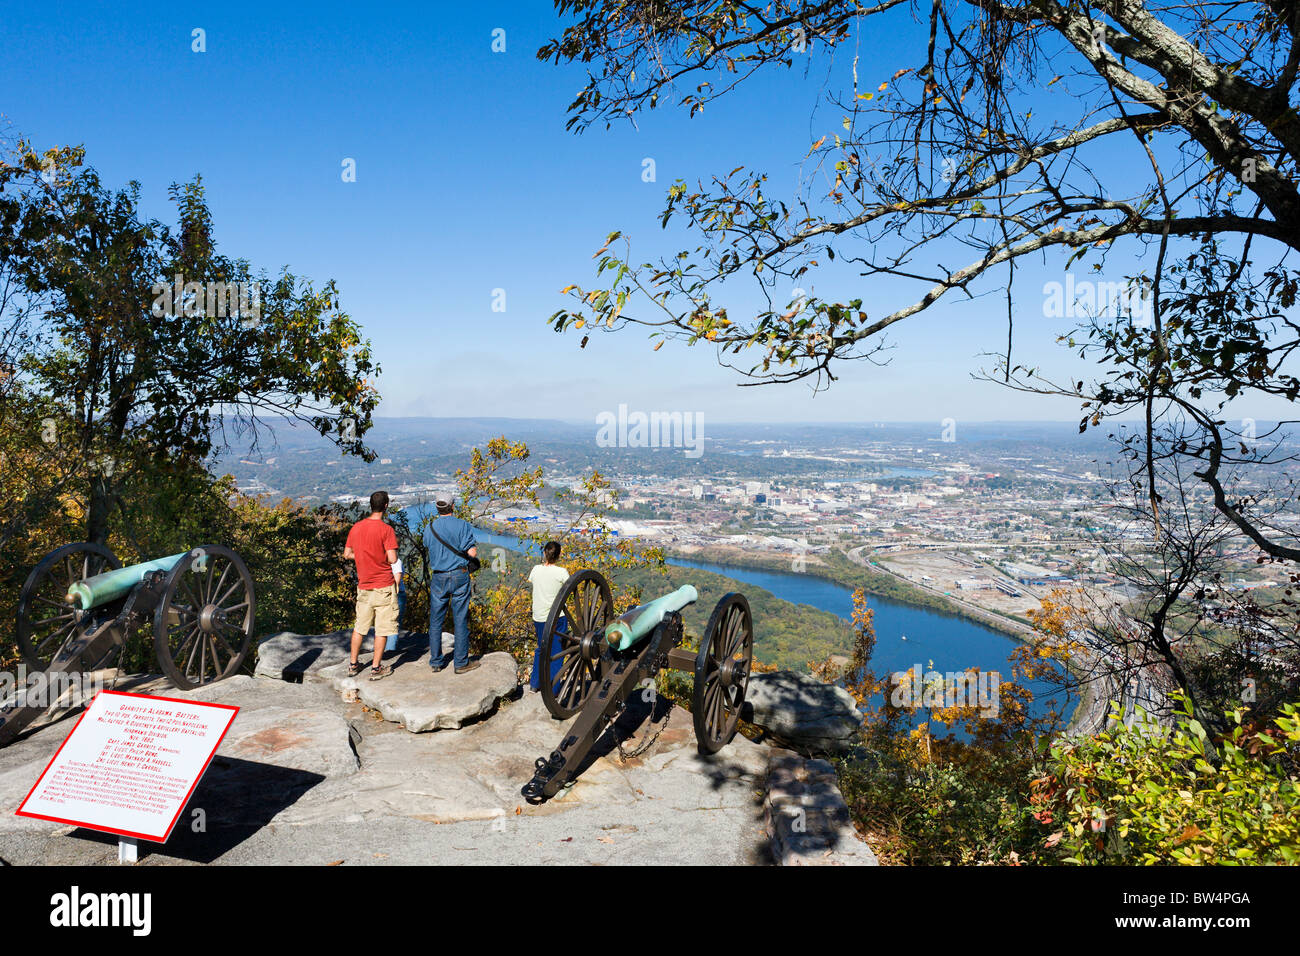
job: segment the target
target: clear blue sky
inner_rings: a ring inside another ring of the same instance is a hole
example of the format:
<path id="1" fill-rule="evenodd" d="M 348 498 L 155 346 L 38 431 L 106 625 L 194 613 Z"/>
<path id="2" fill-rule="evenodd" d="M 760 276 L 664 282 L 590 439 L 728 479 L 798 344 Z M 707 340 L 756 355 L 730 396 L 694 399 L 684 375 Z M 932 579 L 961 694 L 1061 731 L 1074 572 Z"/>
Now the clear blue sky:
<path id="1" fill-rule="evenodd" d="M 664 191 L 679 177 L 692 181 L 743 164 L 770 172 L 774 190 L 795 190 L 808 144 L 839 125 L 840 112 L 824 105 L 823 88 L 839 86 L 851 59 L 813 58 L 808 73 L 783 73 L 742 90 L 694 119 L 663 108 L 631 127 L 566 133 L 566 108 L 583 81 L 583 71 L 539 63 L 534 53 L 559 27 L 550 3 L 292 3 L 268 1 L 204 5 L 150 2 L 7 4 L 0 25 L 0 109 L 10 129 L 38 145 L 85 144 L 89 160 L 111 186 L 139 180 L 148 213 L 174 222 L 165 193 L 169 183 L 203 174 L 221 250 L 273 271 L 284 265 L 314 280 L 337 279 L 345 308 L 362 323 L 383 367 L 381 415 L 493 415 L 587 420 L 624 402 L 633 408 L 702 411 L 706 421 L 1076 419 L 1074 403 L 1029 398 L 968 378 L 1006 334 L 999 296 L 934 311 L 900 329 L 890 366 L 843 365 L 840 384 L 815 398 L 804 385 L 739 388 L 709 351 L 668 345 L 652 355 L 641 330 L 594 338 L 586 350 L 548 329 L 544 318 L 566 302 L 559 289 L 594 278 L 592 254 L 614 228 L 632 236 L 638 261 L 681 248 L 681 236 L 659 230 Z M 1058 271 L 1026 275 L 1016 345 L 1021 359 L 1069 369 L 1069 356 L 1053 343 L 1059 324 L 1041 319 L 1041 285 Z M 916 36 L 902 16 L 897 34 L 864 38 L 863 83 L 914 61 Z M 887 311 L 879 290 L 846 286 L 837 292 L 862 295 L 876 313 Z M 356 159 L 357 182 L 345 184 L 340 175 L 344 158 Z M 193 29 L 206 30 L 206 53 L 191 52 Z M 493 29 L 506 30 L 506 53 L 491 52 Z M 642 182 L 642 159 L 655 159 L 657 182 Z M 506 289 L 507 312 L 490 310 L 495 288 Z"/>

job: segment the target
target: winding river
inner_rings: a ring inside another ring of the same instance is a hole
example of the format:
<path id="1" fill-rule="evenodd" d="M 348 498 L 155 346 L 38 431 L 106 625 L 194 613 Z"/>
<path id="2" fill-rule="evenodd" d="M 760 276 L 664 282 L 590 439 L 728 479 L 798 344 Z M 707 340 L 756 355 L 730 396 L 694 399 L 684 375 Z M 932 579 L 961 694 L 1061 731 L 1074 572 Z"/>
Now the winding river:
<path id="1" fill-rule="evenodd" d="M 1013 637 L 967 619 L 874 596 L 869 596 L 868 606 L 875 610 L 873 622 L 878 640 L 872 663 L 876 673 L 905 671 L 919 664 L 927 671 L 955 672 L 977 667 L 983 672 L 999 672 L 1004 680 L 1010 678 L 1011 666 L 1007 658 L 1017 643 Z M 790 603 L 808 605 L 850 620 L 853 606 L 852 590 L 836 583 L 807 573 L 785 572 L 671 558 L 669 564 L 709 571 L 764 589 Z M 1043 682 L 1030 682 L 1029 687 L 1035 694 L 1032 710 L 1037 715 L 1044 713 L 1052 702 L 1054 688 Z M 521 550 L 520 542 L 512 537 L 478 530 L 479 543 Z M 1056 700 L 1059 708 L 1067 702 Z"/>

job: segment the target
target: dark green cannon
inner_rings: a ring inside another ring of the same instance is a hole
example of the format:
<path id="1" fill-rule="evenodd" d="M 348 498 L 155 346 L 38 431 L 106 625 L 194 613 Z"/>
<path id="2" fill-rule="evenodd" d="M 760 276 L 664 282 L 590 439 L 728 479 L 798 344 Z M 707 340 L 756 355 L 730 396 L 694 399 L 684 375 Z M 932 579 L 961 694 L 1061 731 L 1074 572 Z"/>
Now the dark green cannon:
<path id="1" fill-rule="evenodd" d="M 520 790 L 529 803 L 542 803 L 577 778 L 589 753 L 605 732 L 617 733 L 613 725 L 635 688 L 664 668 L 693 672 L 692 714 L 698 749 L 705 754 L 717 753 L 736 733 L 753 660 L 753 620 L 747 600 L 740 593 L 728 593 L 716 604 L 697 653 L 680 647 L 685 635 L 680 611 L 699 598 L 690 584 L 615 618 L 611 591 L 605 577 L 591 569 L 572 574 L 555 599 L 542 635 L 540 689 L 544 704 L 556 719 L 576 717 L 554 752 L 536 761 L 534 777 Z"/>
<path id="2" fill-rule="evenodd" d="M 179 689 L 192 689 L 235 674 L 243 664 L 252 645 L 255 611 L 255 592 L 251 575 L 238 553 L 217 544 L 126 567 L 105 546 L 91 543 L 68 544 L 47 555 L 30 573 L 22 589 L 17 607 L 15 637 L 23 662 L 30 671 L 76 673 L 108 667 L 135 633 L 151 629 L 154 653 L 163 674 Z M 19 703 L 20 695 L 0 703 L 0 745 L 8 742 L 47 708 Z"/>

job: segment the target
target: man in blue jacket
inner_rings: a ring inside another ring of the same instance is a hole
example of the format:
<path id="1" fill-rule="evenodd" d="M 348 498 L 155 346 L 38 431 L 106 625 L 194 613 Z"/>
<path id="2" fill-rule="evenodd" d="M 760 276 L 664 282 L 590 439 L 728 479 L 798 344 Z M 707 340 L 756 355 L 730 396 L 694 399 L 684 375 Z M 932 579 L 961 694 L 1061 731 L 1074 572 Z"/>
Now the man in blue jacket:
<path id="1" fill-rule="evenodd" d="M 450 603 L 454 624 L 454 674 L 461 674 L 480 667 L 479 662 L 470 662 L 468 656 L 469 633 L 468 615 L 471 592 L 469 559 L 478 557 L 473 526 L 454 515 L 454 503 L 450 500 L 437 500 L 436 505 L 437 517 L 425 530 L 423 537 L 428 550 L 430 565 L 430 666 L 435 673 L 445 669 L 447 662 L 442 646 L 443 623 Z"/>

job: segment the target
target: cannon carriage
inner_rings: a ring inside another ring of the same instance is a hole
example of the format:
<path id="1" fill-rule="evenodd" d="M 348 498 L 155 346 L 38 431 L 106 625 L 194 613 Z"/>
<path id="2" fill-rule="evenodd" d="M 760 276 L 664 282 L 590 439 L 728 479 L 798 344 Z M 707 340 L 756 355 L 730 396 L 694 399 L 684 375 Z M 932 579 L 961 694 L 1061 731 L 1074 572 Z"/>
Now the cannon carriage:
<path id="1" fill-rule="evenodd" d="M 154 655 L 161 671 L 176 688 L 190 690 L 237 673 L 252 647 L 256 600 L 253 580 L 241 556 L 224 546 L 210 545 L 125 568 L 107 547 L 89 542 L 68 544 L 47 555 L 31 571 L 21 591 L 16 613 L 15 639 L 24 664 L 31 671 L 71 674 L 101 669 L 118 656 L 137 630 L 150 629 Z M 0 745 L 10 741 L 53 702 L 28 704 L 20 693 L 0 704 Z"/>
<path id="2" fill-rule="evenodd" d="M 713 610 L 697 652 L 682 647 L 685 634 L 680 611 L 698 599 L 698 592 L 689 584 L 615 618 L 612 595 L 606 578 L 592 569 L 571 574 L 554 601 L 542 635 L 540 691 L 545 706 L 556 720 L 574 719 L 554 752 L 536 760 L 534 776 L 520 791 L 531 804 L 544 802 L 577 778 L 589 753 L 606 730 L 611 728 L 633 691 L 664 668 L 690 672 L 694 675 L 692 715 L 698 750 L 703 754 L 715 754 L 732 740 L 738 727 L 753 660 L 754 631 L 751 610 L 745 596 L 735 592 L 724 595 Z"/>

